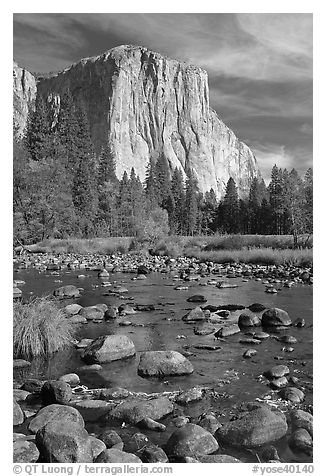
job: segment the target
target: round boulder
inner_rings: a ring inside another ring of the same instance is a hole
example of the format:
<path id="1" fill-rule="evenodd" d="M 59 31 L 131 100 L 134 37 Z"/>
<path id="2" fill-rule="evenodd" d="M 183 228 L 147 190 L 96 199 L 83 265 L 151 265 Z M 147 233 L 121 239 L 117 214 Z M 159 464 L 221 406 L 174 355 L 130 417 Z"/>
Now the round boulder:
<path id="1" fill-rule="evenodd" d="M 194 369 L 190 361 L 178 352 L 174 351 L 149 351 L 141 354 L 138 370 L 138 374 L 143 377 L 158 377 L 174 375 L 182 375 L 191 374 Z"/>
<path id="2" fill-rule="evenodd" d="M 124 335 L 103 335 L 94 340 L 91 344 L 87 346 L 82 357 L 85 362 L 92 365 L 94 363 L 99 364 L 118 360 L 130 357 L 135 355 L 135 347 L 130 338 Z"/>
<path id="3" fill-rule="evenodd" d="M 189 423 L 173 432 L 166 444 L 165 450 L 169 457 L 178 458 L 187 456 L 195 458 L 199 456 L 212 453 L 218 450 L 219 446 L 213 435 L 203 428 L 201 426 Z"/>
<path id="4" fill-rule="evenodd" d="M 56 404 L 61 404 L 66 405 L 72 398 L 72 390 L 69 384 L 63 381 L 50 380 L 45 382 L 41 390 L 41 398 L 44 405 L 48 405 L 58 403 Z"/>
<path id="5" fill-rule="evenodd" d="M 254 405 L 252 410 L 243 412 L 238 419 L 232 421 L 226 424 L 218 430 L 215 435 L 218 441 L 224 444 L 237 447 L 250 448 L 260 446 L 277 440 L 283 437 L 287 431 L 287 424 L 285 416 L 280 412 L 271 410 L 266 406 L 256 407 Z"/>
<path id="6" fill-rule="evenodd" d="M 289 326 L 293 323 L 292 322 L 287 312 L 281 309 L 277 308 L 270 308 L 263 313 L 261 322 L 262 326 L 267 327 Z"/>

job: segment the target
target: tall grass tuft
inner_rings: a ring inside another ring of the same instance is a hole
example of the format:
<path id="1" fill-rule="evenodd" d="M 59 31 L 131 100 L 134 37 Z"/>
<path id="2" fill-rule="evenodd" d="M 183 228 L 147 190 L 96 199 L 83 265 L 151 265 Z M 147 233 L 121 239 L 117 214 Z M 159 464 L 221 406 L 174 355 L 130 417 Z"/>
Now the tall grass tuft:
<path id="1" fill-rule="evenodd" d="M 188 251 L 186 256 L 196 258 L 202 261 L 209 261 L 220 264 L 229 263 L 246 263 L 266 265 L 285 265 L 307 267 L 312 266 L 313 262 L 313 251 L 310 249 L 299 250 L 295 249 L 289 249 L 275 250 L 271 248 L 253 248 L 255 249 L 233 250 L 201 251 L 196 250 Z"/>
<path id="2" fill-rule="evenodd" d="M 34 300 L 27 304 L 23 304 L 20 302 L 14 303 L 13 324 L 13 340 L 14 356 L 22 358 L 46 357 L 55 352 L 62 349 L 70 344 L 73 338 L 73 331 L 74 327 L 64 315 L 49 298 L 42 297 Z"/>

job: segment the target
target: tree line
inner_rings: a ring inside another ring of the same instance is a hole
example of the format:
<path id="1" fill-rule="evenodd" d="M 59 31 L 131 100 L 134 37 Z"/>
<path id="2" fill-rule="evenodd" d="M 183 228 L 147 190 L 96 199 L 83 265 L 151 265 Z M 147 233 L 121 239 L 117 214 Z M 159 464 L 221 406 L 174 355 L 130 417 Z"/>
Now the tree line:
<path id="1" fill-rule="evenodd" d="M 61 238 L 78 237 L 134 236 L 145 239 L 152 239 L 169 233 L 184 235 L 223 233 L 262 234 L 293 234 L 295 245 L 299 234 L 312 232 L 312 169 L 308 169 L 302 180 L 295 169 L 289 171 L 273 166 L 270 184 L 266 187 L 265 182 L 256 178 L 252 181 L 248 197 L 239 199 L 237 186 L 232 178 L 227 182 L 224 197 L 218 202 L 214 191 L 200 192 L 192 169 L 183 170 L 176 168 L 171 172 L 167 159 L 162 153 L 148 162 L 145 183 L 141 182 L 134 169 L 125 172 L 120 180 L 116 176 L 114 156 L 108 143 L 97 154 L 92 142 L 85 104 L 80 100 L 74 99 L 68 89 L 61 99 L 59 113 L 39 93 L 36 98 L 35 111 L 30 114 L 23 139 L 14 143 L 14 239 L 26 244 L 43 240 L 49 237 Z"/>

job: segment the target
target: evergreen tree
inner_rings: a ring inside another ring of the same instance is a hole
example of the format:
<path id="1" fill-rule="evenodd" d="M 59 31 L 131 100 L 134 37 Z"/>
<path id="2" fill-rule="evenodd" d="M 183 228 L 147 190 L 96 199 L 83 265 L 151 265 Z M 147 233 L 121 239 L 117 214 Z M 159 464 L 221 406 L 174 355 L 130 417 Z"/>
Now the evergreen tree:
<path id="1" fill-rule="evenodd" d="M 284 202 L 283 201 L 283 174 L 281 168 L 280 170 L 275 164 L 272 169 L 271 176 L 271 181 L 268 187 L 270 199 L 271 215 L 271 232 L 278 235 L 283 233 Z"/>
<path id="2" fill-rule="evenodd" d="M 38 92 L 35 102 L 35 110 L 29 114 L 25 136 L 24 140 L 26 149 L 32 160 L 39 161 L 46 157 L 48 153 L 51 129 L 50 128 L 49 111 L 47 105 L 42 96 Z"/>
<path id="3" fill-rule="evenodd" d="M 171 183 L 172 205 L 173 205 L 172 210 L 170 216 L 170 227 L 173 233 L 177 234 L 181 234 L 185 233 L 185 192 L 182 171 L 176 167 L 173 173 Z"/>
<path id="4" fill-rule="evenodd" d="M 153 204 L 153 206 L 157 205 L 158 203 L 157 190 L 157 185 L 155 173 L 155 166 L 152 159 L 150 159 L 146 170 L 145 187 L 146 195 L 149 202 Z"/>
<path id="5" fill-rule="evenodd" d="M 198 204 L 197 197 L 198 191 L 197 182 L 191 169 L 189 169 L 187 175 L 186 185 L 185 200 L 185 230 L 187 234 L 193 236 L 198 230 Z"/>
<path id="6" fill-rule="evenodd" d="M 105 144 L 101 149 L 99 157 L 98 178 L 98 185 L 102 185 L 107 182 L 118 184 L 118 180 L 116 174 L 116 166 L 113 154 L 108 144 Z"/>
<path id="7" fill-rule="evenodd" d="M 305 202 L 304 209 L 306 221 L 305 228 L 306 226 L 306 233 L 312 234 L 313 230 L 313 171 L 310 167 L 306 172 L 303 183 L 304 191 Z"/>
<path id="8" fill-rule="evenodd" d="M 90 136 L 89 127 L 86 112 L 83 103 L 78 103 L 76 109 L 76 116 L 78 120 L 78 129 L 75 142 L 78 156 L 74 171 L 73 178 L 72 196 L 75 209 L 80 222 L 80 230 L 83 235 L 88 236 L 92 233 L 98 205 L 97 180 L 97 172 L 95 156 L 92 142 Z"/>
<path id="9" fill-rule="evenodd" d="M 169 167 L 168 162 L 164 154 L 162 152 L 158 158 L 156 162 L 154 170 L 155 182 L 156 190 L 157 202 L 159 206 L 166 209 L 169 208 L 171 192 L 171 187 Z"/>
<path id="10" fill-rule="evenodd" d="M 303 183 L 296 170 L 292 169 L 290 173 L 285 176 L 284 183 L 286 186 L 284 193 L 284 205 L 288 222 L 287 232 L 289 232 L 293 235 L 294 247 L 298 247 L 298 241 L 299 235 L 304 233 L 306 228 L 305 223 L 305 199 Z"/>
<path id="11" fill-rule="evenodd" d="M 217 215 L 218 207 L 216 195 L 213 189 L 211 187 L 210 191 L 205 192 L 203 207 L 202 208 L 202 232 L 205 234 L 210 234 L 216 232 L 217 223 L 216 219 Z"/>
<path id="12" fill-rule="evenodd" d="M 225 195 L 221 203 L 220 207 L 221 220 L 221 224 L 225 232 L 232 234 L 233 233 L 238 233 L 239 229 L 239 201 L 237 188 L 235 183 L 232 177 L 230 177 L 227 183 Z"/>

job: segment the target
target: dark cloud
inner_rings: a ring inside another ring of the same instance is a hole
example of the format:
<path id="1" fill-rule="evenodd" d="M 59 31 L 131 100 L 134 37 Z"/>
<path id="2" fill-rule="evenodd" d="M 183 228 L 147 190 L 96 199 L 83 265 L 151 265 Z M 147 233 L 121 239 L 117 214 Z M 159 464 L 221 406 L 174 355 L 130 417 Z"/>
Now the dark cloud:
<path id="1" fill-rule="evenodd" d="M 280 166 L 295 167 L 302 172 L 312 163 L 312 14 L 306 14 L 145 14 L 141 13 L 125 14 L 94 13 L 84 14 L 14 14 L 14 55 L 17 62 L 31 71 L 37 72 L 58 71 L 83 57 L 94 56 L 120 44 L 139 44 L 181 61 L 190 62 L 206 69 L 209 75 L 211 105 L 240 138 L 253 148 L 264 174 L 268 175 L 268 169 L 273 160 Z"/>

